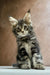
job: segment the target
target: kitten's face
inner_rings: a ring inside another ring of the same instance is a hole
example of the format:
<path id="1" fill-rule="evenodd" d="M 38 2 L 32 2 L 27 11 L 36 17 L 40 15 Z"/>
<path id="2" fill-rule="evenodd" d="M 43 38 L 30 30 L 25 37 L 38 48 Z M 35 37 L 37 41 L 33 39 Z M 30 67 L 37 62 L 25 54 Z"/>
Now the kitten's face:
<path id="1" fill-rule="evenodd" d="M 28 26 L 23 20 L 19 20 L 17 24 L 13 29 L 15 29 L 15 33 L 16 32 L 18 36 L 23 37 L 28 35 Z"/>
<path id="2" fill-rule="evenodd" d="M 26 14 L 22 20 L 17 20 L 12 17 L 9 18 L 9 20 L 12 25 L 12 29 L 15 35 L 17 35 L 19 37 L 24 37 L 28 35 L 29 33 L 29 25 L 30 27 L 32 23 L 31 22 L 30 13 L 26 13 Z"/>

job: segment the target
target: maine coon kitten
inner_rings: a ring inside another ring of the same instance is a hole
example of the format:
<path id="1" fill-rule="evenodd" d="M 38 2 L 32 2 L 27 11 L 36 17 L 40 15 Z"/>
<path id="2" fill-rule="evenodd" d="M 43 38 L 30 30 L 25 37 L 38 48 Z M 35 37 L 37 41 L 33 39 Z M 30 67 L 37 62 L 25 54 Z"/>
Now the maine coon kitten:
<path id="1" fill-rule="evenodd" d="M 44 66 L 42 60 L 42 56 L 41 56 L 39 44 L 37 40 L 34 32 L 33 33 L 33 29 L 31 19 L 31 15 L 29 10 L 25 15 L 23 19 L 17 20 L 15 18 L 11 17 L 9 17 L 9 20 L 12 25 L 12 30 L 16 37 L 17 39 L 18 49 L 17 53 L 18 52 L 16 57 L 17 61 L 16 67 L 23 69 L 32 69 L 30 68 L 39 69 L 44 69 Z"/>

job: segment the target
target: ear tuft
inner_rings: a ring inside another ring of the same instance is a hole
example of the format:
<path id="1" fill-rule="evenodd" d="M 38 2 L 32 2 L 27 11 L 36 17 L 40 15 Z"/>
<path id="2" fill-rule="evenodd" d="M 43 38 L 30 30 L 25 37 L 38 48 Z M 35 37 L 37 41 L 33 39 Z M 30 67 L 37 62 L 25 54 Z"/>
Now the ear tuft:
<path id="1" fill-rule="evenodd" d="M 23 19 L 25 21 L 28 23 L 32 23 L 31 19 L 30 8 L 25 15 Z"/>
<path id="2" fill-rule="evenodd" d="M 26 12 L 30 13 L 30 9 Z"/>

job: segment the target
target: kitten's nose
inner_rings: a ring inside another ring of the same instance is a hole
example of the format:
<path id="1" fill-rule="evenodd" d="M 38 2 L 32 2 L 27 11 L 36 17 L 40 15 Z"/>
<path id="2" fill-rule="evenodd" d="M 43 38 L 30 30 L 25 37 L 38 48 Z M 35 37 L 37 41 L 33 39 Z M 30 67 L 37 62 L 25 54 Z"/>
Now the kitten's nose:
<path id="1" fill-rule="evenodd" d="M 21 32 L 24 33 L 24 31 Z"/>

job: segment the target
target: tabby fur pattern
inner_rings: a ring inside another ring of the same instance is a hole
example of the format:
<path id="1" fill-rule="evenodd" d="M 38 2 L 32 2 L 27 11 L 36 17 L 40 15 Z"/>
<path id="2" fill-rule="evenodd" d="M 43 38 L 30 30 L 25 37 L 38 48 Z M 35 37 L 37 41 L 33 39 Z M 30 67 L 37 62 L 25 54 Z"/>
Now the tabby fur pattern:
<path id="1" fill-rule="evenodd" d="M 17 60 L 17 64 L 14 64 L 14 66 L 20 69 L 32 69 L 30 68 L 37 69 L 44 69 L 44 67 L 41 54 L 40 51 L 39 43 L 38 42 L 34 32 L 33 29 L 31 18 L 30 9 L 25 15 L 23 19 L 18 20 L 10 16 L 9 19 L 10 22 L 12 26 L 12 30 L 14 34 L 17 39 L 17 44 L 18 46 L 16 60 Z"/>

